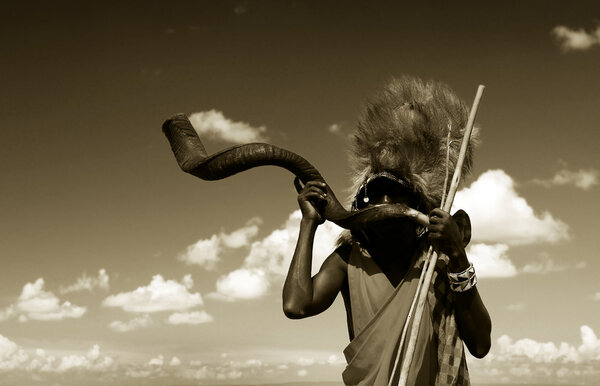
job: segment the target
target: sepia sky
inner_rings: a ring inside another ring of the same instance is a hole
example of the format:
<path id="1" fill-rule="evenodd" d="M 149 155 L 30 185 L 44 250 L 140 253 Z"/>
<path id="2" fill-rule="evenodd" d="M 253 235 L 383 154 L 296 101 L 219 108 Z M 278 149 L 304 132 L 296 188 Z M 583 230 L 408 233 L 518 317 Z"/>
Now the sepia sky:
<path id="1" fill-rule="evenodd" d="M 324 314 L 305 320 L 287 320 L 281 309 L 281 288 L 298 233 L 299 215 L 290 172 L 265 166 L 216 182 L 205 182 L 181 172 L 161 131 L 163 121 L 179 111 L 189 114 L 210 154 L 237 143 L 264 141 L 295 151 L 316 166 L 339 197 L 347 197 L 350 179 L 346 155 L 347 139 L 367 98 L 391 76 L 406 74 L 447 82 L 470 106 L 479 83 L 486 86 L 477 119 L 482 135 L 473 172 L 455 199 L 455 207 L 467 210 L 473 223 L 473 239 L 468 250 L 479 276 L 479 289 L 493 321 L 492 350 L 484 360 L 467 359 L 473 383 L 542 383 L 595 384 L 600 382 L 600 262 L 598 257 L 600 102 L 600 3 L 592 1 L 425 2 L 248 1 L 4 2 L 0 5 L 0 262 L 0 385 L 92 385 L 239 384 L 340 381 L 344 363 L 342 352 L 348 341 L 344 310 L 340 299 Z M 332 251 L 339 229 L 328 222 L 317 231 L 314 268 Z"/>

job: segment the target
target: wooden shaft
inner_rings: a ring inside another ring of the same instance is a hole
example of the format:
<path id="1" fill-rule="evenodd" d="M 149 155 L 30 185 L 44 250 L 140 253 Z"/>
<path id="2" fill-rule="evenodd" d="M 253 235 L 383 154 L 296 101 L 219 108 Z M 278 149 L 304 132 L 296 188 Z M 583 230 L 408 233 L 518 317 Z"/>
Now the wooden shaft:
<path id="1" fill-rule="evenodd" d="M 406 337 L 408 331 L 408 327 L 416 306 L 417 296 L 415 296 L 412 302 L 407 316 L 406 323 L 404 324 L 399 345 L 397 351 L 396 356 L 390 378 L 387 386 L 392 386 L 394 376 L 396 373 L 397 368 Z M 427 270 L 429 259 L 425 257 L 422 269 L 416 291 L 416 294 L 418 294 L 423 283 L 425 276 L 425 271 Z"/>
<path id="2" fill-rule="evenodd" d="M 474 123 L 478 108 L 485 86 L 479 84 L 477 91 L 470 113 L 463 137 L 461 148 L 452 180 L 449 192 L 444 206 L 442 209 L 448 213 L 451 209 L 454 198 L 460 183 L 460 179 L 462 175 L 462 167 L 464 162 Z"/>
<path id="3" fill-rule="evenodd" d="M 432 252 L 432 247 L 430 246 L 427 256 L 429 263 L 420 291 L 415 294 L 418 300 L 407 348 L 402 364 L 399 385 L 405 386 L 407 382 L 409 370 L 412 362 L 421 321 L 425 304 L 431 283 L 438 257 L 437 253 Z M 462 168 L 470 139 L 479 103 L 484 89 L 484 85 L 479 85 L 470 113 L 466 128 L 464 134 L 459 155 L 448 195 L 442 209 L 447 212 L 451 211 L 452 204 L 459 185 L 462 172 Z M 402 350 L 401 346 L 398 350 Z"/>

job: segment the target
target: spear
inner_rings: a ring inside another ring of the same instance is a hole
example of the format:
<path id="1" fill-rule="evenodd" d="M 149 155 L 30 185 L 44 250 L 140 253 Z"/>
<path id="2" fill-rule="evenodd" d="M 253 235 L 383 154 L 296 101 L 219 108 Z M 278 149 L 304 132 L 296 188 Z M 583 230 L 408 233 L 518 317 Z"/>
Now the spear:
<path id="1" fill-rule="evenodd" d="M 430 245 L 425 262 L 427 268 L 422 271 L 420 279 L 422 283 L 417 290 L 415 297 L 418 301 L 415 312 L 413 322 L 406 352 L 402 364 L 399 382 L 398 384 L 403 386 L 407 384 L 408 374 L 413 358 L 419 329 L 428 292 L 430 288 L 433 275 L 438 257 Z M 450 212 L 456 192 L 457 192 L 461 177 L 462 169 L 480 100 L 482 96 L 485 86 L 479 85 L 477 91 L 470 113 L 464 134 L 459 155 L 448 194 L 445 201 L 442 205 L 442 209 L 447 212 Z M 397 350 L 402 351 L 403 340 Z M 410 320 L 408 317 L 404 326 L 408 326 Z"/>

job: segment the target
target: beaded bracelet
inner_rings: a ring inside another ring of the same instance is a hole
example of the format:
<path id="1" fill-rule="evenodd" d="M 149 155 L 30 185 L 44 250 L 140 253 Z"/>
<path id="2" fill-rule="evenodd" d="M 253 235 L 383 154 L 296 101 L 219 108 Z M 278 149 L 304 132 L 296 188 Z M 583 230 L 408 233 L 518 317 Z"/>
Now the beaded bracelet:
<path id="1" fill-rule="evenodd" d="M 477 277 L 478 276 L 474 275 L 469 279 L 461 282 L 450 282 L 450 289 L 455 292 L 464 292 L 469 290 L 474 287 L 477 283 Z"/>
<path id="2" fill-rule="evenodd" d="M 448 273 L 449 282 L 451 290 L 457 292 L 463 292 L 468 290 L 475 286 L 477 282 L 477 278 L 476 276 L 474 267 L 471 262 L 469 266 L 466 270 L 458 273 Z"/>

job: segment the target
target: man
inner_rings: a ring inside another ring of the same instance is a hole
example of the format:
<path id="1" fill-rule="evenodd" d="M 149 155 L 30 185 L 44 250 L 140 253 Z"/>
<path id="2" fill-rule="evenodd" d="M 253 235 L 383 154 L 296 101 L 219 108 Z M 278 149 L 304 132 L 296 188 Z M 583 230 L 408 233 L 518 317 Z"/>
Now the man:
<path id="1" fill-rule="evenodd" d="M 302 318 L 319 314 L 331 305 L 338 293 L 342 293 L 346 309 L 350 343 L 344 351 L 348 364 L 342 378 L 347 385 L 388 385 L 389 381 L 397 383 L 400 371 L 397 359 L 403 360 L 405 345 L 399 348 L 403 329 L 416 291 L 427 248 L 431 244 L 436 252 L 443 254 L 438 263 L 419 330 L 417 345 L 409 373 L 408 384 L 470 384 L 463 349 L 463 341 L 473 356 L 481 358 L 489 352 L 491 321 L 476 287 L 476 276 L 464 250 L 470 239 L 470 220 L 463 210 L 452 216 L 438 208 L 444 193 L 444 177 L 447 165 L 451 172 L 456 164 L 457 148 L 467 117 L 467 106 L 445 85 L 408 77 L 392 80 L 367 109 L 354 135 L 352 153 L 356 187 L 352 206 L 354 210 L 382 204 L 402 204 L 429 214 L 430 226 L 426 230 L 407 218 L 383 220 L 372 224 L 362 230 L 343 235 L 337 249 L 326 259 L 318 273 L 311 279 L 311 267 L 313 240 L 317 228 L 324 220 L 319 211 L 326 202 L 326 185 L 313 180 L 305 185 L 298 197 L 302 217 L 298 241 L 283 290 L 284 313 L 291 318 Z M 469 152 L 463 175 L 470 168 L 471 156 Z"/>

